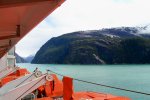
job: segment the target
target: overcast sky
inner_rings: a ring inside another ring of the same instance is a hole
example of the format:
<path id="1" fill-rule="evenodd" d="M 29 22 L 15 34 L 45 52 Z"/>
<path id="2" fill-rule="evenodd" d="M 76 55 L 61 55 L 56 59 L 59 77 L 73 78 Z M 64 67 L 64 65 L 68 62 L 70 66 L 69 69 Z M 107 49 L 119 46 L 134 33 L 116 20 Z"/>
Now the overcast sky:
<path id="1" fill-rule="evenodd" d="M 72 31 L 88 30 L 92 30 L 97 29 L 114 27 L 129 26 L 141 26 L 145 25 L 150 24 L 150 0 L 65 0 L 67 1 L 63 4 L 44 20 L 35 28 L 19 42 L 16 46 L 16 51 L 20 56 L 25 57 L 36 53 L 43 44 L 48 40 L 53 37 L 59 36 L 65 33 L 74 32 Z"/>

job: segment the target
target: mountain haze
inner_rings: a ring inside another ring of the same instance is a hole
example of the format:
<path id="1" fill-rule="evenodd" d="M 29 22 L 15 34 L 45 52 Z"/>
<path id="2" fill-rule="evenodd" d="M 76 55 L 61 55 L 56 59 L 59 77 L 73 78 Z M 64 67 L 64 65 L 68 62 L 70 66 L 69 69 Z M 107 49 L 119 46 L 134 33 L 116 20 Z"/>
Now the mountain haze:
<path id="1" fill-rule="evenodd" d="M 24 58 L 29 64 L 33 59 L 35 55 L 31 55 L 29 56 Z"/>
<path id="2" fill-rule="evenodd" d="M 17 63 L 27 63 L 27 62 L 24 58 L 20 56 L 16 53 L 15 52 L 16 62 Z"/>

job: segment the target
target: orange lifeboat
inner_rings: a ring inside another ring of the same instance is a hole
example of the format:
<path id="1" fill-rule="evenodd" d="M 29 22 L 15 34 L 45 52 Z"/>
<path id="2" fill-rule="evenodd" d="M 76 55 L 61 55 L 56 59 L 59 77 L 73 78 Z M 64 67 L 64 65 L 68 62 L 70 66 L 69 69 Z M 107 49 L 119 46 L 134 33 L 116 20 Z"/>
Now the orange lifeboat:
<path id="1" fill-rule="evenodd" d="M 10 74 L 2 79 L 1 79 L 0 83 L 0 87 L 1 87 L 7 83 L 18 78 L 22 76 L 26 76 L 25 75 L 30 73 L 27 69 L 23 68 L 19 68 L 16 72 Z"/>
<path id="2" fill-rule="evenodd" d="M 36 98 L 33 100 L 131 100 L 130 98 L 126 97 L 117 96 L 110 94 L 108 94 L 97 92 L 88 91 L 74 92 L 73 85 L 73 78 L 72 78 L 65 76 L 64 76 L 62 81 L 58 79 L 58 78 L 55 74 L 51 74 L 52 78 L 53 76 L 53 81 L 48 81 L 44 84 L 46 85 L 41 86 L 32 93 L 36 95 Z M 1 83 L 1 87 L 2 86 L 8 82 L 9 82 L 18 78 L 25 75 L 31 73 L 26 70 L 28 69 L 23 69 L 19 68 L 17 71 L 9 75 L 2 79 L 0 83 Z M 35 93 L 36 92 L 38 93 Z"/>
<path id="3" fill-rule="evenodd" d="M 87 91 L 79 92 L 74 92 L 73 89 L 73 79 L 69 77 L 64 77 L 63 80 L 63 86 L 64 84 L 63 89 L 64 89 L 63 92 L 64 90 L 63 94 L 64 92 L 63 96 L 64 100 L 132 100 L 129 98 L 125 97 L 115 96 L 110 94 L 106 94 L 97 92 L 91 92 Z"/>

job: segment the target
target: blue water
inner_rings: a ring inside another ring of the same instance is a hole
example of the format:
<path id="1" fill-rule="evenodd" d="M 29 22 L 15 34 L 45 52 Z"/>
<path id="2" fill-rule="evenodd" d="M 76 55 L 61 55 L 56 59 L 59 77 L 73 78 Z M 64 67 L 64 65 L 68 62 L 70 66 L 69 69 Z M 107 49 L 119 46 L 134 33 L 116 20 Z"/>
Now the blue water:
<path id="1" fill-rule="evenodd" d="M 23 64 L 16 64 L 21 67 L 26 68 L 30 71 L 33 71 L 37 66 L 41 71 L 46 72 L 46 69 L 49 69 L 61 74 L 69 76 L 74 78 L 78 78 L 84 80 L 99 83 L 109 85 L 117 87 L 129 89 L 143 92 L 150 93 L 150 65 L 60 65 L 42 64 L 31 64 L 27 63 Z M 102 87 L 80 82 L 74 81 L 74 85 L 75 91 L 96 91 L 100 92 L 109 93 L 116 95 L 126 96 L 132 98 L 132 100 L 150 100 L 150 96 L 148 96 L 140 94 L 132 93 L 119 90 Z"/>

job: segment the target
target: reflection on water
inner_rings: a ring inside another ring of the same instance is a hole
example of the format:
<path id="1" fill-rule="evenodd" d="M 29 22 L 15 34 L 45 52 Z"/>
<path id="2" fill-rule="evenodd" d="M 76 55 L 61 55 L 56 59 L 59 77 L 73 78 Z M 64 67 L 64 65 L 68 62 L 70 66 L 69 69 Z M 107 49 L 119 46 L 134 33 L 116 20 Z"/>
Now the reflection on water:
<path id="1" fill-rule="evenodd" d="M 58 73 L 72 77 L 77 78 L 88 81 L 104 84 L 122 88 L 124 88 L 138 91 L 150 93 L 150 65 L 60 65 L 42 64 L 31 64 L 27 63 L 23 64 L 16 64 L 21 67 L 26 68 L 30 71 L 33 71 L 37 66 L 41 71 L 46 72 L 46 69 L 49 69 Z M 147 96 L 133 93 L 127 92 L 122 91 L 108 88 L 102 87 L 97 86 L 85 83 L 74 81 L 74 86 L 76 91 L 84 91 L 82 90 L 89 91 L 96 91 L 118 95 L 127 96 L 133 99 L 134 100 L 150 100 L 150 96 Z"/>

